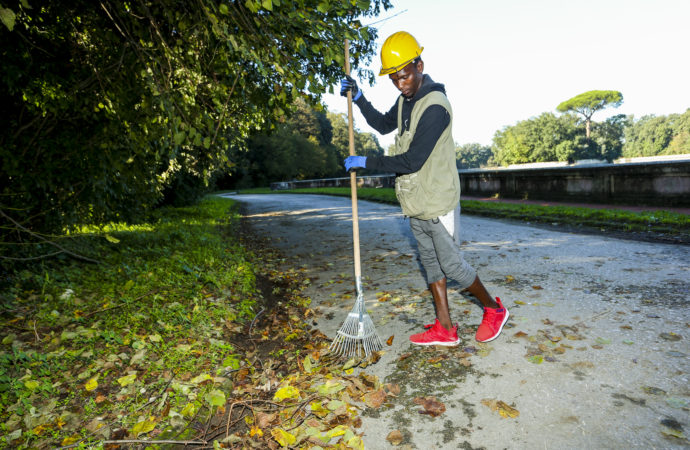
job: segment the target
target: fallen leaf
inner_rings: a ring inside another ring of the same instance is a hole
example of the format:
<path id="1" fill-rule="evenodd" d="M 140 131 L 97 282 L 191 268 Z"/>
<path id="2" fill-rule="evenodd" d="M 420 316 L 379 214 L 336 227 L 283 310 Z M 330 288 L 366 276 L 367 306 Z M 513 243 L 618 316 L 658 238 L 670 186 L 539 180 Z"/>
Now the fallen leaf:
<path id="1" fill-rule="evenodd" d="M 536 290 L 540 290 L 544 289 L 542 287 L 538 285 L 534 285 L 533 287 L 532 285 L 532 289 Z"/>
<path id="2" fill-rule="evenodd" d="M 82 440 L 82 436 L 78 434 L 74 434 L 74 435 L 64 438 L 61 444 L 61 445 L 66 447 L 72 445 L 81 440 Z M 11 440 L 6 441 L 11 443 Z"/>
<path id="3" fill-rule="evenodd" d="M 295 443 L 296 439 L 295 435 L 283 430 L 278 428 L 275 428 L 270 431 L 273 437 L 281 446 L 286 447 L 291 445 Z"/>
<path id="4" fill-rule="evenodd" d="M 120 386 L 124 387 L 128 385 L 133 383 L 136 379 L 136 373 L 118 378 L 117 381 Z"/>
<path id="5" fill-rule="evenodd" d="M 644 386 L 642 389 L 647 393 L 651 395 L 665 395 L 666 393 L 667 392 L 659 388 L 650 386 Z"/>
<path id="6" fill-rule="evenodd" d="M 507 283 L 510 283 L 515 281 L 515 278 L 511 275 L 506 275 L 506 277 L 505 278 Z"/>
<path id="7" fill-rule="evenodd" d="M 446 411 L 446 407 L 443 403 L 438 401 L 435 397 L 431 396 L 432 397 L 418 397 L 413 400 L 415 404 L 421 405 L 424 409 L 419 411 L 420 414 L 428 414 L 432 416 L 432 417 L 436 417 Z"/>
<path id="8" fill-rule="evenodd" d="M 391 445 L 396 446 L 400 445 L 402 443 L 404 438 L 402 434 L 399 430 L 393 430 L 387 435 L 386 439 Z"/>
<path id="9" fill-rule="evenodd" d="M 501 417 L 506 418 L 515 418 L 519 416 L 519 411 L 511 406 L 502 401 L 494 399 L 483 399 L 481 402 L 492 410 L 498 412 Z"/>
<path id="10" fill-rule="evenodd" d="M 325 384 L 320 385 L 318 388 L 318 392 L 323 395 L 327 396 L 336 393 L 345 388 L 343 384 L 337 381 L 333 380 L 327 380 Z"/>
<path id="11" fill-rule="evenodd" d="M 140 422 L 136 423 L 132 429 L 132 434 L 137 437 L 141 434 L 145 434 L 153 430 L 156 424 L 155 419 L 152 415 L 150 418 Z"/>
<path id="12" fill-rule="evenodd" d="M 519 338 L 527 337 L 528 335 L 528 334 L 522 331 L 519 331 L 514 334 L 514 337 Z"/>
<path id="13" fill-rule="evenodd" d="M 662 339 L 670 341 L 678 341 L 682 339 L 682 336 L 678 334 L 671 332 L 664 332 L 666 333 L 662 333 L 659 335 Z"/>
<path id="14" fill-rule="evenodd" d="M 288 385 L 277 390 L 273 398 L 274 400 L 279 401 L 292 398 L 299 398 L 301 392 L 296 388 L 292 386 Z"/>
<path id="15" fill-rule="evenodd" d="M 87 391 L 91 391 L 95 390 L 98 386 L 98 376 L 97 376 L 88 380 L 85 384 L 85 388 Z"/>
<path id="16" fill-rule="evenodd" d="M 226 399 L 224 392 L 216 389 L 209 392 L 203 397 L 211 406 L 215 406 L 219 407 L 225 405 Z"/>
<path id="17" fill-rule="evenodd" d="M 541 364 L 544 360 L 544 359 L 543 355 L 534 355 L 527 358 L 529 362 L 536 364 Z"/>
<path id="18" fill-rule="evenodd" d="M 437 363 L 448 358 L 448 355 L 446 354 L 442 354 L 437 357 L 431 358 L 427 360 L 428 363 L 433 364 Z"/>
<path id="19" fill-rule="evenodd" d="M 393 342 L 394 338 L 394 335 L 392 335 L 387 339 L 386 344 L 389 346 L 391 346 Z"/>
<path id="20" fill-rule="evenodd" d="M 371 408 L 376 409 L 382 406 L 382 405 L 386 399 L 386 394 L 383 389 L 379 389 L 379 390 L 365 394 L 364 399 L 366 405 Z"/>
<path id="21" fill-rule="evenodd" d="M 383 386 L 386 391 L 388 396 L 389 395 L 394 396 L 394 397 L 400 394 L 400 386 L 397 384 L 392 384 L 390 383 Z"/>

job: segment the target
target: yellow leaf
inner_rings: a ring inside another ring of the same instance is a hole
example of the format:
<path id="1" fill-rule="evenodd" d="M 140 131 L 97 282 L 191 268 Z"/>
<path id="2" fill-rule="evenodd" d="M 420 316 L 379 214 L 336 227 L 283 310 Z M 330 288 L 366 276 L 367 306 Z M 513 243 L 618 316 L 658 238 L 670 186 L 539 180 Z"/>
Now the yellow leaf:
<path id="1" fill-rule="evenodd" d="M 81 440 L 83 438 L 78 434 L 74 434 L 74 435 L 64 438 L 61 444 L 63 447 L 72 445 Z"/>
<path id="2" fill-rule="evenodd" d="M 277 390 L 274 396 L 274 400 L 281 401 L 285 399 L 294 398 L 299 398 L 301 392 L 297 388 L 288 385 Z"/>
<path id="3" fill-rule="evenodd" d="M 212 379 L 210 375 L 206 373 L 199 375 L 191 380 L 189 381 L 194 384 L 198 384 L 207 380 L 211 380 Z"/>
<path id="4" fill-rule="evenodd" d="M 355 436 L 346 441 L 346 445 L 350 448 L 358 450 L 364 450 L 365 448 L 364 444 L 360 436 L 355 435 Z"/>
<path id="5" fill-rule="evenodd" d="M 252 426 L 251 430 L 250 431 L 250 436 L 252 437 L 256 435 L 260 436 L 259 437 L 263 436 L 263 432 L 260 428 L 256 426 Z"/>
<path id="6" fill-rule="evenodd" d="M 505 418 L 515 418 L 519 416 L 519 411 L 502 401 L 498 401 L 498 411 L 501 416 Z"/>
<path id="7" fill-rule="evenodd" d="M 526 303 L 522 301 L 517 300 L 513 302 L 516 304 L 521 305 L 526 305 Z"/>
<path id="8" fill-rule="evenodd" d="M 292 434 L 279 428 L 274 428 L 271 432 L 274 439 L 282 446 L 286 447 L 295 443 L 297 438 Z"/>
<path id="9" fill-rule="evenodd" d="M 315 401 L 310 403 L 310 405 L 311 413 L 320 418 L 322 418 L 329 414 L 330 412 L 328 409 L 324 408 L 321 402 Z"/>
<path id="10" fill-rule="evenodd" d="M 123 387 L 133 383 L 136 379 L 136 374 L 129 374 L 131 375 L 124 376 L 117 379 L 117 382 Z"/>
<path id="11" fill-rule="evenodd" d="M 120 240 L 108 234 L 106 234 L 105 237 L 109 242 L 114 243 L 116 244 L 120 242 Z"/>
<path id="12" fill-rule="evenodd" d="M 345 388 L 344 385 L 334 380 L 327 380 L 325 384 L 318 386 L 318 392 L 323 395 L 331 395 Z"/>
<path id="13" fill-rule="evenodd" d="M 156 424 L 153 415 L 149 419 L 136 423 L 132 429 L 132 435 L 138 436 L 141 434 L 148 433 L 154 429 Z"/>
<path id="14" fill-rule="evenodd" d="M 339 425 L 334 428 L 326 432 L 326 436 L 330 439 L 334 437 L 336 437 L 344 435 L 348 430 L 348 428 L 342 425 Z"/>
<path id="15" fill-rule="evenodd" d="M 91 391 L 95 390 L 98 386 L 98 381 L 97 383 L 98 376 L 97 376 L 88 380 L 85 384 L 85 388 L 87 391 Z"/>
<path id="16" fill-rule="evenodd" d="M 306 373 L 310 373 L 312 372 L 312 368 L 311 357 L 308 355 L 304 358 L 303 363 L 304 370 Z"/>

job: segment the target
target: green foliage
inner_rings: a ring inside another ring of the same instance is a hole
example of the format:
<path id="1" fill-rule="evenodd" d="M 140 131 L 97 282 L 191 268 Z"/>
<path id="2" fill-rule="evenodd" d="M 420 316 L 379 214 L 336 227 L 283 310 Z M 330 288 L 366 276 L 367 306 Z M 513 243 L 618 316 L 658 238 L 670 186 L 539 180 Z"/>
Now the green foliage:
<path id="1" fill-rule="evenodd" d="M 229 394 L 232 387 L 216 383 L 170 382 L 179 374 L 222 373 L 226 363 L 235 367 L 243 360 L 224 334 L 230 325 L 242 328 L 258 314 L 255 257 L 238 242 L 236 230 L 239 219 L 232 201 L 217 197 L 207 199 L 195 207 L 160 209 L 154 221 L 136 226 L 112 224 L 102 229 L 82 229 L 79 235 L 104 261 L 98 266 L 73 261 L 54 262 L 35 265 L 11 275 L 13 283 L 3 294 L 3 337 L 0 352 L 0 422 L 12 428 L 24 428 L 22 439 L 28 447 L 53 448 L 76 431 L 94 437 L 87 424 L 111 410 L 117 411 L 119 426 L 135 430 L 139 414 L 159 415 L 164 405 L 180 413 L 195 397 L 217 405 L 219 385 Z M 97 393 L 109 398 L 108 403 L 98 399 Z M 172 420 L 167 414 L 159 420 Z"/>
<path id="2" fill-rule="evenodd" d="M 585 119 L 586 131 L 586 138 L 590 139 L 591 122 L 591 118 L 594 113 L 606 107 L 610 106 L 616 108 L 622 104 L 623 100 L 623 96 L 619 91 L 605 90 L 593 90 L 578 95 L 559 104 L 556 109 L 560 112 L 575 112 L 582 115 Z"/>
<path id="3" fill-rule="evenodd" d="M 494 161 L 501 165 L 556 161 L 571 161 L 586 159 L 604 159 L 612 161 L 621 155 L 623 130 L 628 122 L 624 115 L 613 116 L 602 123 L 593 124 L 591 139 L 587 140 L 580 130 L 577 117 L 571 114 L 565 114 L 558 117 L 551 113 L 544 113 L 538 117 L 519 122 L 513 126 L 506 127 L 495 134 L 492 148 Z"/>
<path id="4" fill-rule="evenodd" d="M 628 117 L 622 114 L 610 117 L 603 122 L 593 123 L 592 128 L 592 139 L 589 143 L 594 150 L 594 159 L 604 159 L 610 162 L 620 157 L 622 153 L 623 143 L 623 138 L 625 130 L 629 123 Z"/>
<path id="5" fill-rule="evenodd" d="M 157 204 L 167 192 L 173 204 L 191 200 L 211 183 L 215 174 L 235 169 L 247 138 L 258 129 L 269 129 L 299 96 L 314 104 L 342 75 L 344 38 L 350 39 L 354 67 L 366 65 L 373 53 L 376 30 L 363 26 L 358 19 L 377 15 L 381 9 L 390 7 L 388 0 L 353 2 L 323 0 L 214 2 L 208 0 L 192 3 L 177 0 L 97 3 L 81 0 L 61 2 L 22 2 L 1 11 L 0 94 L 2 129 L 0 133 L 0 182 L 2 198 L 0 208 L 29 230 L 53 232 L 87 223 L 97 224 L 140 217 Z M 4 234 L 5 240 L 30 240 L 28 234 Z M 185 195 L 178 199 L 179 186 L 184 187 Z M 371 71 L 362 71 L 363 76 L 373 78 Z M 5 223 L 13 231 L 20 229 Z"/>
<path id="6" fill-rule="evenodd" d="M 551 113 L 544 113 L 537 117 L 519 122 L 515 125 L 506 127 L 494 135 L 492 150 L 494 160 L 501 165 L 519 164 L 532 162 L 563 161 L 578 159 L 584 154 L 584 137 L 578 132 L 576 116 L 568 114 L 558 117 Z"/>
<path id="7" fill-rule="evenodd" d="M 672 114 L 668 116 L 644 116 L 638 120 L 631 119 L 630 124 L 625 130 L 625 143 L 622 150 L 622 155 L 626 157 L 649 156 L 690 153 L 690 108 L 684 114 Z"/>
<path id="8" fill-rule="evenodd" d="M 331 123 L 333 128 L 333 137 L 332 142 L 336 149 L 340 166 L 342 168 L 342 161 L 349 156 L 349 144 L 347 115 L 328 112 L 327 116 Z M 384 154 L 383 149 L 374 134 L 367 132 L 362 132 L 355 127 L 354 134 L 355 154 L 362 156 L 381 156 Z"/>
<path id="9" fill-rule="evenodd" d="M 491 147 L 482 145 L 477 143 L 473 143 L 469 144 L 465 144 L 456 148 L 456 165 L 458 169 L 478 168 L 487 166 L 492 158 L 492 154 Z"/>

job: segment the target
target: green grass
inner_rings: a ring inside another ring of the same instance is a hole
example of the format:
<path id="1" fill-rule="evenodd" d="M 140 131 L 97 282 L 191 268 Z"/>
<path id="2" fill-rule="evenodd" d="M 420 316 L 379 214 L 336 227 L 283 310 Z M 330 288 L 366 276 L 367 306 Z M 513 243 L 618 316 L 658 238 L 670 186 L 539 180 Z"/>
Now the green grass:
<path id="1" fill-rule="evenodd" d="M 600 209 L 565 206 L 545 206 L 529 204 L 519 204 L 495 201 L 461 200 L 463 213 L 490 217 L 505 218 L 515 220 L 581 227 L 606 231 L 631 232 L 649 232 L 686 241 L 690 233 L 690 215 L 664 211 L 653 211 L 635 212 L 622 209 Z M 272 191 L 268 188 L 261 188 L 241 190 L 240 193 L 254 194 L 277 193 L 323 194 L 350 197 L 350 188 L 342 187 L 339 188 L 311 188 L 277 191 Z M 394 204 L 398 204 L 393 188 L 360 188 L 357 192 L 358 198 L 368 200 Z"/>
<path id="2" fill-rule="evenodd" d="M 74 244 L 102 263 L 89 264 L 69 258 L 47 260 L 27 267 L 13 275 L 13 284 L 2 292 L 0 370 L 0 447 L 45 448 L 99 440 L 118 427 L 129 431 L 154 425 L 162 437 L 171 432 L 174 420 L 190 419 L 198 410 L 211 411 L 208 399 L 219 389 L 230 395 L 232 384 L 194 382 L 194 376 L 221 377 L 225 367 L 239 365 L 241 351 L 228 342 L 228 324 L 246 324 L 258 314 L 255 257 L 240 244 L 236 231 L 239 217 L 231 200 L 212 197 L 193 207 L 158 210 L 151 222 L 137 225 L 112 224 L 102 229 L 85 229 L 69 237 Z M 160 411 L 166 408 L 178 414 L 162 416 Z"/>

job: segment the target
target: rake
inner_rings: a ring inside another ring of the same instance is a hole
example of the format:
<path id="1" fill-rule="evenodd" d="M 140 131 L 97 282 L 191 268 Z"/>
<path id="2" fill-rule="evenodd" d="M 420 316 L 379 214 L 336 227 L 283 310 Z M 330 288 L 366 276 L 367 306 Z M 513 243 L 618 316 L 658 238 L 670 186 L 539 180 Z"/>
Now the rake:
<path id="1" fill-rule="evenodd" d="M 357 295 L 355 303 L 342 326 L 337 332 L 335 338 L 329 347 L 329 351 L 344 357 L 351 357 L 366 358 L 372 353 L 382 349 L 383 345 L 376 331 L 373 323 L 365 308 L 365 304 L 362 289 L 357 199 L 357 189 L 356 172 L 350 171 L 351 185 L 354 261 L 355 285 Z M 352 103 L 352 94 L 349 90 L 347 94 L 348 109 L 349 155 L 355 156 L 354 141 L 354 133 Z M 345 40 L 345 73 L 350 76 L 349 47 L 349 40 Z"/>

